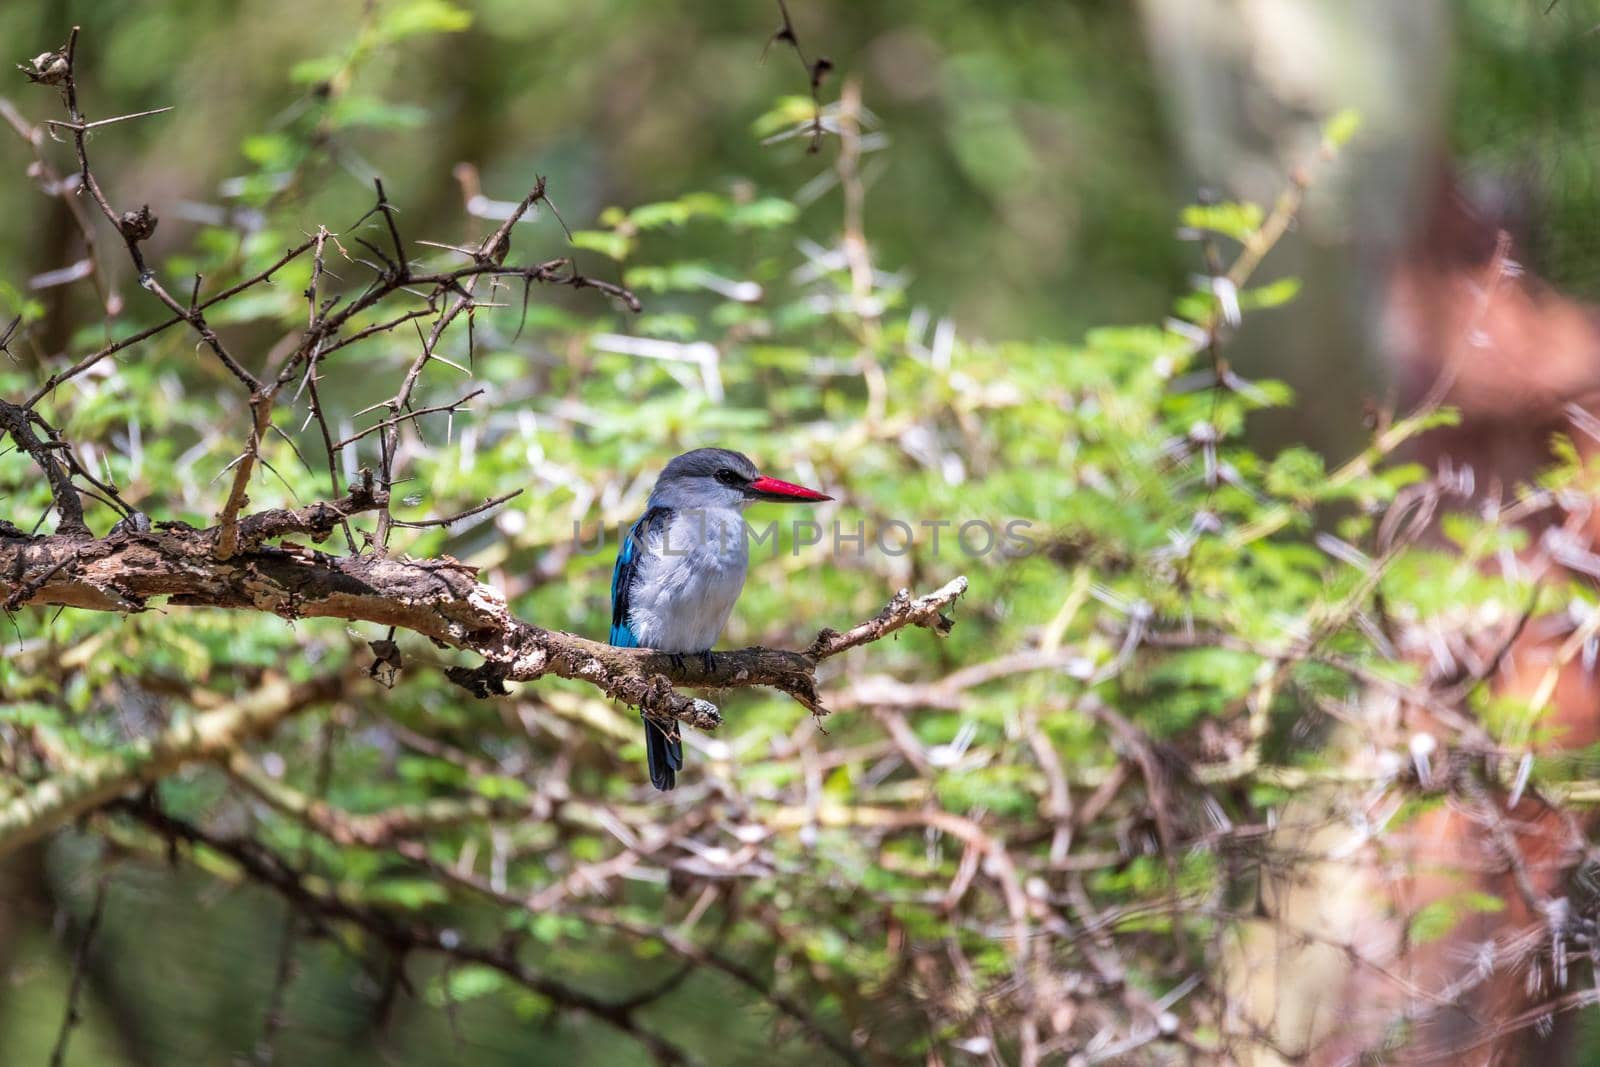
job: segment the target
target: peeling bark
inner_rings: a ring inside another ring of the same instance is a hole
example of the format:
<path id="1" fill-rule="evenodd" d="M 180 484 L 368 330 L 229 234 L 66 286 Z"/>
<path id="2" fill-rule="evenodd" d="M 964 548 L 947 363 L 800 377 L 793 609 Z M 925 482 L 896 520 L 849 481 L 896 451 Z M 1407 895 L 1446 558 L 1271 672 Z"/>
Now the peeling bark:
<path id="1" fill-rule="evenodd" d="M 480 667 L 450 669 L 450 678 L 480 697 L 502 692 L 501 684 L 552 675 L 589 682 L 608 695 L 663 719 L 675 719 L 708 731 L 721 723 L 719 712 L 711 703 L 674 692 L 675 685 L 722 689 L 768 686 L 785 691 L 815 714 L 825 714 L 814 683 L 817 663 L 911 625 L 946 632 L 952 622 L 942 614 L 967 588 L 962 577 L 919 599 L 902 590 L 879 615 L 841 633 L 824 629 L 804 652 L 755 647 L 717 655 L 711 671 L 649 650 L 623 649 L 523 622 L 510 612 L 502 594 L 477 581 L 475 568 L 452 558 L 416 559 L 372 553 L 336 557 L 301 543 L 266 544 L 267 539 L 295 534 L 324 539 L 345 516 L 377 506 L 382 498 L 368 484 L 339 502 L 254 514 L 239 521 L 238 550 L 226 560 L 217 558 L 218 531 L 165 522 L 146 532 L 129 523 L 99 539 L 65 534 L 31 537 L 11 526 L 0 524 L 0 599 L 6 608 L 57 605 L 95 611 L 142 612 L 158 597 L 173 605 L 264 612 L 288 619 L 325 617 L 397 627 L 484 658 Z"/>

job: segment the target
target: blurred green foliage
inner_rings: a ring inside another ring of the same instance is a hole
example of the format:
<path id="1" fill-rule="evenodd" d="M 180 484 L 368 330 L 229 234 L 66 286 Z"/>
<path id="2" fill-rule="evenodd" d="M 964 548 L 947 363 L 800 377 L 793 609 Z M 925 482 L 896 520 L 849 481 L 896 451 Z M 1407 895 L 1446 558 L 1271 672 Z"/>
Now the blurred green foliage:
<path id="1" fill-rule="evenodd" d="M 218 203 L 218 184 L 254 166 L 288 163 L 306 131 L 319 131 L 318 173 L 284 194 L 287 220 L 305 228 L 364 209 L 372 171 L 383 174 L 415 233 L 459 233 L 459 197 L 449 176 L 459 161 L 478 165 L 490 195 L 515 199 L 534 171 L 550 176 L 554 201 L 576 222 L 610 205 L 653 202 L 749 180 L 787 198 L 816 196 L 819 160 L 803 157 L 803 141 L 774 152 L 750 135 L 751 124 L 779 94 L 804 92 L 807 78 L 792 54 L 762 46 L 779 22 L 774 4 L 603 0 L 578 7 L 552 0 L 482 0 L 462 5 L 386 0 L 369 19 L 360 2 L 97 3 L 20 3 L 0 9 L 0 40 L 16 42 L 17 61 L 61 42 L 73 21 L 85 23 L 86 96 L 97 115 L 177 104 L 174 114 L 96 137 L 96 148 L 126 201 Z M 865 83 L 865 97 L 895 145 L 869 177 L 895 193 L 876 198 L 873 239 L 885 261 L 914 269 L 920 299 L 983 332 L 1007 336 L 1055 333 L 1094 321 L 1147 318 L 1181 275 L 1179 252 L 1168 239 L 1175 176 L 1163 144 L 1152 72 L 1133 62 L 1141 47 L 1135 12 L 1119 4 L 1005 5 L 828 2 L 796 7 L 802 43 Z M 12 283 L 38 270 L 46 218 L 0 212 L 0 276 Z M 183 249 L 195 232 L 168 213 L 158 240 Z M 14 174 L 24 163 L 20 145 L 0 139 L 0 164 Z M 815 239 L 829 235 L 819 218 L 803 227 Z M 331 81 L 338 91 L 319 103 L 317 89 Z M 5 198 L 30 196 L 14 184 Z"/>

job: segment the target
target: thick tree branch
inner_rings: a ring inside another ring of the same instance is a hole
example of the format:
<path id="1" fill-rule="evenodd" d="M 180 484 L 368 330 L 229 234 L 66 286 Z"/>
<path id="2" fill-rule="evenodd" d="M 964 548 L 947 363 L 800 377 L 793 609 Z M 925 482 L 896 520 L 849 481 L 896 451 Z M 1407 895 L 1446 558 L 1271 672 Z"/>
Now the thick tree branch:
<path id="1" fill-rule="evenodd" d="M 325 538 L 346 515 L 380 506 L 383 495 L 367 481 L 339 503 L 259 513 L 239 520 L 240 551 L 225 561 L 216 558 L 217 531 L 166 523 L 156 530 L 121 529 L 99 539 L 59 535 L 35 538 L 0 526 L 0 599 L 12 605 L 64 605 L 89 610 L 137 612 L 160 596 L 177 605 L 265 612 L 288 618 L 326 617 L 394 626 L 484 658 L 481 667 L 451 669 L 451 678 L 481 697 L 501 691 L 501 683 L 554 675 L 589 682 L 603 692 L 658 717 L 713 730 L 721 718 L 712 704 L 674 692 L 673 685 L 723 689 L 771 686 L 790 694 L 815 714 L 825 713 L 816 689 L 815 668 L 822 661 L 911 625 L 946 633 L 952 622 L 942 614 L 967 589 L 964 577 L 918 599 L 902 590 L 880 614 L 842 633 L 825 629 L 805 652 L 756 647 L 717 655 L 714 669 L 673 665 L 670 657 L 645 650 L 622 649 L 528 624 L 512 615 L 500 593 L 476 581 L 474 568 L 453 559 L 422 560 L 370 554 L 334 557 L 300 544 L 266 545 L 264 540 L 293 533 Z"/>

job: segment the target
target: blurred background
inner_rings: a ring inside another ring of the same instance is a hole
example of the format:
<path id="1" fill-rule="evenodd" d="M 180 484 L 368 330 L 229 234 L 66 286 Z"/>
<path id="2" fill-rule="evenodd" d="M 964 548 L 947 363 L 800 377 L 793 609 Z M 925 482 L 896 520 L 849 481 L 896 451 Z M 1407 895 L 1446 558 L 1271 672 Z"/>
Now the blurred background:
<path id="1" fill-rule="evenodd" d="M 1053 3 L 790 0 L 795 28 L 806 51 L 832 60 L 824 100 L 857 83 L 869 141 L 860 172 L 875 264 L 926 318 L 993 342 L 1071 340 L 1098 326 L 1160 322 L 1193 276 L 1207 272 L 1204 248 L 1178 226 L 1183 204 L 1245 198 L 1269 205 L 1316 150 L 1329 117 L 1350 107 L 1362 114 L 1361 136 L 1311 187 L 1308 206 L 1264 276 L 1301 278 L 1301 299 L 1271 316 L 1247 320 L 1229 355 L 1244 369 L 1291 383 L 1302 402 L 1251 423 L 1261 441 L 1304 441 L 1337 460 L 1358 449 L 1374 409 L 1414 398 L 1473 329 L 1494 331 L 1517 375 L 1464 373 L 1458 392 L 1481 463 L 1523 477 L 1543 458 L 1547 420 L 1600 383 L 1600 351 L 1586 302 L 1600 295 L 1600 0 L 1063 0 Z M 468 0 L 413 8 L 419 31 L 369 29 L 385 5 L 357 0 L 8 0 L 0 10 L 6 64 L 58 46 L 79 23 L 82 94 L 90 118 L 171 106 L 174 112 L 96 131 L 90 147 L 118 205 L 153 204 L 162 221 L 148 248 L 175 277 L 218 251 L 217 231 L 299 233 L 363 212 L 380 175 L 410 236 L 456 241 L 483 228 L 463 211 L 472 196 L 514 201 L 542 174 L 591 274 L 615 276 L 614 240 L 652 240 L 618 224 L 619 212 L 708 190 L 735 202 L 795 205 L 780 243 L 757 228 L 687 227 L 671 239 L 679 262 L 740 263 L 753 277 L 806 243 L 831 247 L 842 224 L 834 143 L 812 156 L 803 136 L 766 144 L 775 103 L 806 92 L 806 72 L 773 34 L 776 7 L 756 0 Z M 113 1065 L 246 1062 L 272 982 L 280 918 L 249 898 L 217 898 L 200 877 L 119 877 L 108 905 L 96 999 L 68 1062 Z M 637 1054 L 624 1039 L 591 1029 L 541 1036 L 503 1005 L 477 1017 L 469 1053 L 438 1017 L 411 1018 L 371 1047 L 344 1043 L 379 994 L 340 952 L 315 946 L 293 991 L 294 1035 L 280 1062 L 410 1063 L 624 1063 Z M 62 926 L 83 920 L 83 857 L 70 842 L 6 870 L 13 905 L 0 914 L 0 1064 L 45 1063 L 73 963 Z M 95 290 L 70 273 L 83 251 L 71 216 L 29 176 L 33 150 L 0 126 L 0 320 L 31 306 L 30 348 L 44 354 L 68 348 Z M 1503 320 L 1475 326 L 1447 281 L 1454 266 L 1482 263 L 1501 228 L 1514 236 L 1517 261 L 1541 287 Z M 462 554 L 508 534 L 528 537 L 487 562 L 514 595 L 532 592 L 557 624 L 594 630 L 600 605 L 576 591 L 544 587 L 537 540 L 520 519 L 468 538 Z M 628 518 L 649 450 L 627 444 L 626 404 L 596 431 L 615 490 L 599 507 L 609 520 Z M 682 1028 L 716 1016 L 736 1062 L 769 1062 L 757 1025 L 726 1018 L 715 989 L 689 989 Z M 0 80 L 0 94 L 21 122 L 56 117 L 53 98 L 16 76 Z M 368 403 L 358 367 L 331 371 L 330 395 L 347 411 Z M 786 636 L 763 592 L 738 640 Z M 545 214 L 520 241 L 564 255 L 561 225 Z M 105 284 L 124 301 L 141 296 L 127 263 L 107 256 Z M 505 398 L 549 384 L 544 372 L 503 371 Z M 628 964 L 573 958 L 572 968 L 621 982 Z M 516 454 L 533 467 L 563 459 L 551 448 Z M 555 297 L 543 325 L 583 297 Z"/>
<path id="2" fill-rule="evenodd" d="M 909 276 L 916 299 L 982 337 L 1070 337 L 1092 324 L 1151 321 L 1198 263 L 1197 249 L 1174 239 L 1174 205 L 1209 196 L 1270 202 L 1332 113 L 1355 107 L 1365 126 L 1346 166 L 1315 190 L 1305 233 L 1276 270 L 1301 275 L 1312 297 L 1272 339 L 1245 337 L 1245 357 L 1294 382 L 1350 393 L 1384 380 L 1385 287 L 1394 258 L 1412 246 L 1447 189 L 1464 194 L 1488 226 L 1512 226 L 1527 264 L 1574 296 L 1597 287 L 1592 31 L 1598 9 L 1587 0 L 1353 3 L 1148 0 L 995 5 L 808 2 L 797 14 L 812 50 L 855 79 L 893 149 L 874 158 L 867 177 L 878 260 Z M 474 164 L 489 195 L 513 200 L 533 172 L 549 175 L 558 207 L 583 224 L 608 206 L 646 203 L 743 182 L 808 203 L 826 196 L 821 166 L 791 145 L 764 146 L 751 125 L 781 95 L 804 91 L 804 73 L 785 50 L 762 58 L 772 16 L 761 3 L 554 4 L 475 0 L 461 32 L 427 35 L 374 57 L 330 121 L 310 117 L 318 82 L 356 50 L 364 3 L 15 3 L 0 11 L 0 28 L 18 58 L 59 41 L 73 22 L 94 22 L 84 79 L 90 99 L 119 112 L 177 105 L 179 112 L 97 137 L 96 156 L 117 171 L 125 201 L 190 202 L 187 221 L 170 210 L 155 245 L 182 249 L 247 171 L 272 165 L 282 137 L 321 120 L 332 143 L 333 171 L 290 200 L 308 226 L 358 201 L 381 173 L 420 234 L 460 230 L 457 163 Z M 59 263 L 69 239 L 58 214 L 29 209 L 29 190 L 14 184 L 0 222 L 0 265 L 9 285 Z M 1312 434 L 1329 447 L 1354 427 L 1329 412 L 1308 412 Z M 819 211 L 800 223 L 821 238 L 831 222 Z M 12 162 L 25 164 L 23 145 L 9 144 Z"/>

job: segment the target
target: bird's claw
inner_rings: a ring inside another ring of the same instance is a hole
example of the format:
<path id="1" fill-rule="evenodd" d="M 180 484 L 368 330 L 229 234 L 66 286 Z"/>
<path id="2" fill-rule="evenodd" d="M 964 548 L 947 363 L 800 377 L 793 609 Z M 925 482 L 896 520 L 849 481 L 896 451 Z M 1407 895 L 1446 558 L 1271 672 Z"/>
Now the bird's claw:
<path id="1" fill-rule="evenodd" d="M 709 674 L 715 670 L 715 661 L 713 652 L 708 649 L 697 654 L 700 660 L 704 673 Z M 686 653 L 667 653 L 669 660 L 675 670 L 682 671 L 686 668 Z"/>

